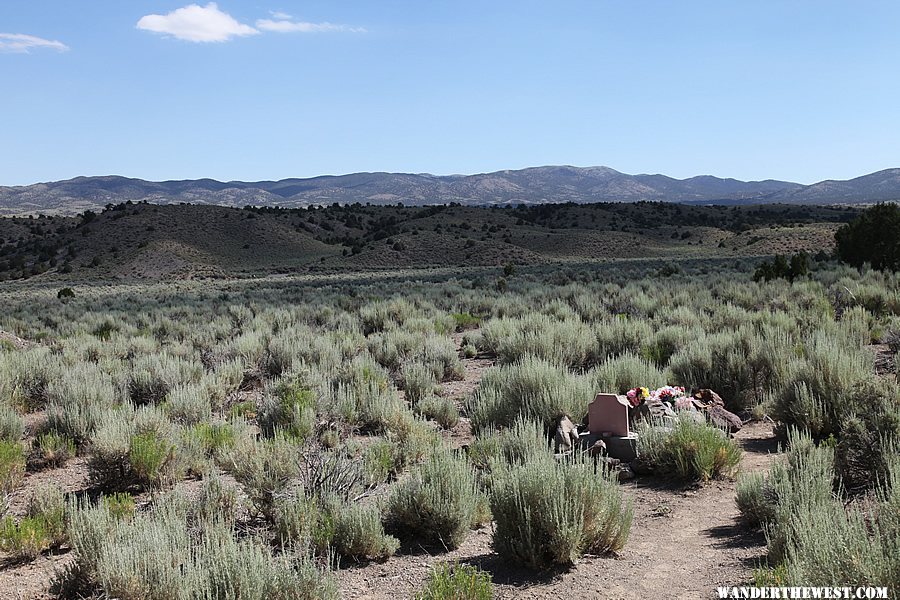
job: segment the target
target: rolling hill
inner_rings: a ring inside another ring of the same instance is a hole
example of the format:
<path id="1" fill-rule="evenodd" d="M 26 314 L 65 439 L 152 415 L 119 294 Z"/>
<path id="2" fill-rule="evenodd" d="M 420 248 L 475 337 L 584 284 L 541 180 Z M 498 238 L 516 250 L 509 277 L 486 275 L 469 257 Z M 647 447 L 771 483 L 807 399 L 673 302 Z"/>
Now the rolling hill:
<path id="1" fill-rule="evenodd" d="M 378 271 L 414 268 L 522 265 L 642 258 L 717 258 L 757 256 L 806 250 L 812 253 L 832 250 L 834 229 L 858 214 L 852 208 L 785 205 L 707 206 L 641 202 L 633 203 L 547 204 L 509 208 L 452 206 L 411 207 L 346 205 L 303 209 L 259 208 L 121 203 L 103 211 L 76 216 L 0 217 L 0 281 L 28 278 L 98 279 L 154 279 L 245 276 L 277 273 Z"/>

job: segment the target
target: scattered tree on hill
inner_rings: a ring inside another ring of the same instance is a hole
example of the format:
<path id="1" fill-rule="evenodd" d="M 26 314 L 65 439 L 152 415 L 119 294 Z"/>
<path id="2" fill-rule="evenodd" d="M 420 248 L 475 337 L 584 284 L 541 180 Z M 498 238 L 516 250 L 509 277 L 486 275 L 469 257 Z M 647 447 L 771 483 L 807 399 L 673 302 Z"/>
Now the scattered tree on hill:
<path id="1" fill-rule="evenodd" d="M 792 256 L 789 261 L 784 255 L 776 255 L 771 263 L 767 261 L 762 263 L 756 270 L 753 277 L 754 281 L 769 281 L 773 279 L 782 278 L 787 279 L 793 282 L 796 278 L 806 276 L 809 271 L 809 260 L 807 252 L 801 252 Z"/>
<path id="2" fill-rule="evenodd" d="M 880 203 L 866 210 L 850 223 L 841 227 L 835 234 L 838 258 L 858 268 L 867 262 L 875 269 L 900 270 L 900 206 L 893 203 Z"/>

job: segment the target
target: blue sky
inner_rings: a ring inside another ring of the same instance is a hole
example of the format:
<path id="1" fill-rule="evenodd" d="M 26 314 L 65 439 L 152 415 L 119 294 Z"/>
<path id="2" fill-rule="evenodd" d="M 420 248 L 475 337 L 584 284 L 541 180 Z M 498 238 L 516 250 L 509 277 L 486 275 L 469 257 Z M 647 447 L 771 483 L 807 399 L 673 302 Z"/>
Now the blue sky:
<path id="1" fill-rule="evenodd" d="M 589 1 L 352 1 L 222 0 L 190 6 L 186 0 L 2 0 L 0 14 L 0 185 L 25 184 L 84 175 L 116 174 L 157 180 L 204 177 L 251 180 L 365 171 L 471 173 L 549 164 L 606 165 L 628 173 L 663 173 L 678 177 L 707 174 L 745 179 L 779 178 L 808 183 L 827 178 L 848 178 L 900 164 L 900 2 L 693 2 Z"/>

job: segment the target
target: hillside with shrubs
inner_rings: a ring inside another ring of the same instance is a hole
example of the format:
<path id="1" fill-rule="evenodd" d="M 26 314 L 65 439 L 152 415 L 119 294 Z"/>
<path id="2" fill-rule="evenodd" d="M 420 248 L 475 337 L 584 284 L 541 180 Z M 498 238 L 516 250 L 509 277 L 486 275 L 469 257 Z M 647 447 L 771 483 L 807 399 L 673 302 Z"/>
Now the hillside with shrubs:
<path id="1" fill-rule="evenodd" d="M 77 217 L 36 216 L 0 219 L 0 281 L 27 279 L 46 275 L 73 280 L 218 278 L 272 274 L 339 273 L 446 267 L 471 269 L 489 266 L 553 264 L 631 258 L 681 258 L 752 257 L 805 252 L 813 255 L 833 252 L 835 230 L 858 214 L 859 208 L 769 205 L 759 206 L 697 206 L 660 202 L 633 203 L 555 204 L 501 208 L 467 207 L 456 205 L 422 207 L 341 205 L 293 209 L 188 205 L 112 204 L 100 213 L 88 211 Z"/>

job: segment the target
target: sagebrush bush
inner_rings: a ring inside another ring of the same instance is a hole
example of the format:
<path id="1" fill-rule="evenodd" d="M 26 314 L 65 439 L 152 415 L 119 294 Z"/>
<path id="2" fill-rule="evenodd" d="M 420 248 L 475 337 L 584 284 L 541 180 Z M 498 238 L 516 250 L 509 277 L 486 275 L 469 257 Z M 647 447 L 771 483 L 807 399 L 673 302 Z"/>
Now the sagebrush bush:
<path id="1" fill-rule="evenodd" d="M 218 476 L 214 474 L 205 479 L 196 502 L 192 508 L 193 513 L 197 519 L 203 522 L 221 520 L 228 524 L 233 523 L 240 505 L 236 488 L 226 483 Z"/>
<path id="2" fill-rule="evenodd" d="M 872 355 L 829 332 L 820 331 L 813 334 L 804 347 L 804 356 L 799 366 L 789 375 L 781 392 L 775 398 L 772 413 L 772 417 L 786 426 L 807 429 L 816 440 L 839 434 L 842 421 L 857 410 L 865 410 L 869 408 L 855 400 L 848 401 L 862 384 L 872 378 Z"/>
<path id="3" fill-rule="evenodd" d="M 36 410 L 45 406 L 48 400 L 48 388 L 51 382 L 57 379 L 63 370 L 60 358 L 48 348 L 43 346 L 39 346 L 26 350 L 0 354 L 0 379 L 6 382 L 12 395 L 10 399 L 18 406 L 20 405 L 29 410 Z"/>
<path id="4" fill-rule="evenodd" d="M 900 387 L 893 381 L 880 379 L 873 381 L 866 381 L 857 386 L 845 401 L 852 405 L 852 413 L 844 417 L 840 425 L 838 440 L 835 450 L 835 465 L 836 475 L 842 488 L 851 493 L 862 492 L 873 489 L 887 480 L 892 444 L 900 438 Z"/>
<path id="5" fill-rule="evenodd" d="M 351 424 L 366 430 L 378 432 L 385 430 L 402 413 L 407 410 L 405 405 L 401 402 L 385 370 L 367 355 L 360 355 L 348 364 L 336 371 L 330 379 L 321 386 L 321 406 L 324 416 Z"/>
<path id="6" fill-rule="evenodd" d="M 177 384 L 166 396 L 165 405 L 166 410 L 172 420 L 183 424 L 192 425 L 211 419 L 212 409 L 208 389 L 205 385 L 199 383 Z"/>
<path id="7" fill-rule="evenodd" d="M 503 430 L 498 433 L 492 432 L 488 433 L 484 432 L 478 435 L 469 446 L 468 453 L 469 459 L 475 466 L 483 469 L 494 470 L 503 465 L 515 466 L 525 464 L 531 461 L 537 461 L 544 460 L 550 457 L 549 442 L 543 427 L 537 423 L 523 419 L 518 419 L 512 427 Z"/>
<path id="8" fill-rule="evenodd" d="M 130 441 L 134 431 L 134 411 L 122 409 L 110 411 L 102 415 L 96 429 L 90 439 L 90 455 L 88 464 L 92 480 L 97 484 L 103 486 L 120 484 L 129 478 L 129 470 L 128 457 L 130 449 Z"/>
<path id="9" fill-rule="evenodd" d="M 443 563 L 433 568 L 423 589 L 416 594 L 415 600 L 491 600 L 493 596 L 493 586 L 490 574 L 481 570 L 476 566 L 455 563 L 451 565 Z"/>
<path id="10" fill-rule="evenodd" d="M 24 432 L 24 423 L 22 418 L 14 408 L 5 404 L 0 404 L 0 440 L 10 442 L 18 442 L 21 438 Z"/>
<path id="11" fill-rule="evenodd" d="M 688 388 L 710 388 L 720 394 L 730 411 L 738 411 L 761 401 L 766 393 L 780 388 L 783 378 L 796 358 L 791 337 L 782 330 L 765 329 L 761 332 L 745 325 L 693 340 L 688 344 L 683 344 L 671 358 L 669 366 L 675 382 Z"/>
<path id="12" fill-rule="evenodd" d="M 637 451 L 640 459 L 657 473 L 668 474 L 687 481 L 697 480 L 704 481 L 726 477 L 733 475 L 740 461 L 742 452 L 739 445 L 722 430 L 706 423 L 699 423 L 686 415 L 680 415 L 670 426 L 660 423 L 644 425 L 639 431 Z"/>
<path id="13" fill-rule="evenodd" d="M 49 428 L 54 431 L 75 441 L 79 446 L 88 441 L 96 429 L 104 412 L 112 409 L 119 398 L 113 378 L 92 364 L 79 364 L 73 369 L 66 369 L 58 379 L 54 379 L 48 386 L 48 399 L 47 415 Z"/>
<path id="14" fill-rule="evenodd" d="M 315 429 L 317 408 L 315 393 L 304 381 L 302 377 L 298 376 L 292 378 L 280 380 L 267 390 L 260 405 L 257 420 L 263 433 L 271 438 L 276 432 L 303 440 L 311 436 Z"/>
<path id="15" fill-rule="evenodd" d="M 745 522 L 753 528 L 772 521 L 774 517 L 776 500 L 773 489 L 768 485 L 764 473 L 752 472 L 741 475 L 736 481 L 736 503 Z"/>
<path id="16" fill-rule="evenodd" d="M 432 370 L 425 365 L 415 362 L 408 362 L 403 365 L 401 369 L 401 379 L 405 393 L 405 398 L 412 406 L 416 406 L 421 400 L 431 395 L 435 388 L 437 382 Z"/>
<path id="17" fill-rule="evenodd" d="M 460 415 L 458 410 L 452 399 L 444 397 L 432 396 L 428 396 L 420 401 L 415 410 L 424 417 L 436 421 L 443 429 L 451 429 L 458 424 Z"/>
<path id="18" fill-rule="evenodd" d="M 582 422 L 587 415 L 587 406 L 596 394 L 595 386 L 588 376 L 573 375 L 563 367 L 559 367 L 538 358 L 527 357 L 520 362 L 486 370 L 478 390 L 468 402 L 467 409 L 474 432 L 497 427 L 510 427 L 520 417 L 537 421 L 548 427 L 560 415 L 567 415 L 576 423 Z"/>
<path id="19" fill-rule="evenodd" d="M 178 495 L 160 498 L 148 512 L 137 515 L 132 520 L 117 520 L 103 507 L 91 507 L 75 504 L 69 530 L 78 568 L 72 571 L 85 580 L 82 585 L 97 592 L 124 600 L 162 600 L 198 598 L 245 598 L 249 600 L 263 600 L 271 598 L 314 599 L 337 598 L 336 588 L 330 574 L 316 566 L 311 557 L 301 552 L 274 556 L 267 547 L 251 539 L 237 540 L 230 528 L 220 522 L 204 522 L 199 530 L 189 528 L 187 502 Z"/>
<path id="20" fill-rule="evenodd" d="M 595 390 L 621 394 L 637 386 L 656 388 L 667 384 L 667 376 L 653 364 L 628 352 L 619 356 L 610 358 L 601 363 L 592 374 Z"/>
<path id="21" fill-rule="evenodd" d="M 165 353 L 156 353 L 152 355 L 138 357 L 133 363 L 128 386 L 128 390 L 131 399 L 136 405 L 155 404 L 163 402 L 168 394 L 179 384 L 197 383 L 202 379 L 203 373 L 202 365 Z"/>
<path id="22" fill-rule="evenodd" d="M 139 482 L 146 487 L 158 487 L 167 482 L 173 481 L 177 475 L 175 470 L 177 461 L 176 446 L 171 440 L 164 438 L 153 432 L 135 434 L 129 441 L 128 464 Z"/>
<path id="23" fill-rule="evenodd" d="M 790 439 L 791 445 L 784 460 L 773 466 L 764 485 L 774 499 L 774 510 L 765 516 L 764 524 L 769 548 L 769 563 L 780 573 L 782 585 L 842 586 L 851 581 L 860 586 L 887 586 L 893 593 L 900 588 L 900 541 L 900 510 L 900 460 L 891 448 L 887 479 L 878 487 L 875 504 L 870 510 L 848 509 L 833 492 L 834 460 L 832 448 L 822 446 L 816 447 L 808 435 L 792 432 Z"/>
<path id="24" fill-rule="evenodd" d="M 792 528 L 797 527 L 796 516 L 802 513 L 820 513 L 823 508 L 834 502 L 834 449 L 823 445 L 816 446 L 809 434 L 803 431 L 791 430 L 788 437 L 788 449 L 783 460 L 775 463 L 767 475 L 760 494 L 771 502 L 764 509 L 756 513 L 766 533 L 770 562 L 781 562 L 785 555 Z"/>
<path id="25" fill-rule="evenodd" d="M 576 318 L 557 319 L 544 314 L 534 314 L 519 318 L 508 318 L 494 319 L 484 323 L 481 329 L 483 349 L 497 355 L 501 363 L 511 364 L 521 361 L 528 357 L 535 357 L 559 366 L 576 368 L 586 366 L 595 359 L 597 351 L 597 342 L 595 334 L 591 327 Z"/>
<path id="26" fill-rule="evenodd" d="M 0 501 L 6 498 L 21 484 L 25 471 L 25 456 L 23 448 L 18 442 L 0 440 Z"/>
<path id="27" fill-rule="evenodd" d="M 254 509 L 271 521 L 276 497 L 284 490 L 290 480 L 299 475 L 298 448 L 283 438 L 277 437 L 266 441 L 244 440 L 235 446 L 228 456 L 228 469 L 244 489 Z"/>
<path id="28" fill-rule="evenodd" d="M 460 545 L 475 521 L 478 497 L 473 470 L 465 459 L 445 451 L 438 451 L 411 472 L 409 478 L 399 483 L 389 498 L 386 509 L 386 524 L 389 530 L 402 540 L 426 547 L 454 549 Z"/>
<path id="29" fill-rule="evenodd" d="M 62 466 L 70 459 L 75 456 L 76 448 L 74 441 L 69 438 L 54 431 L 41 434 L 35 439 L 35 445 L 44 464 L 49 466 L 56 467 Z"/>
<path id="30" fill-rule="evenodd" d="M 625 499 L 617 483 L 605 472 L 595 472 L 591 462 L 578 460 L 561 462 L 543 460 L 528 462 L 514 469 L 507 470 L 497 477 L 491 488 L 491 509 L 495 522 L 493 547 L 504 559 L 537 570 L 574 564 L 584 553 L 600 554 L 621 549 L 627 540 L 632 520 L 632 507 Z"/>
<path id="31" fill-rule="evenodd" d="M 334 529 L 332 541 L 335 550 L 339 555 L 357 560 L 378 560 L 385 559 L 393 555 L 399 547 L 398 539 L 385 534 L 379 509 L 375 506 L 348 505 L 332 509 L 333 513 Z"/>

